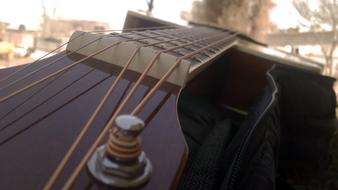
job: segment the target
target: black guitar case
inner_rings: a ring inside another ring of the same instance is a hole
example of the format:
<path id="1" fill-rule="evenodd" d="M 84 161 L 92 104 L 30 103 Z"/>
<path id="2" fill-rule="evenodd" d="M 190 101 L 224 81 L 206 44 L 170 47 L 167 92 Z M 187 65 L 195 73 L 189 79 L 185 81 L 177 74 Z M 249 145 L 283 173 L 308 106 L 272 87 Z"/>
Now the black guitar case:
<path id="1" fill-rule="evenodd" d="M 322 176 L 328 173 L 331 161 L 329 148 L 332 137 L 338 126 L 335 110 L 336 104 L 336 98 L 333 89 L 334 79 L 305 71 L 284 66 L 275 66 L 266 73 L 267 83 L 264 91 L 246 116 L 229 111 L 224 111 L 224 109 L 208 100 L 200 100 L 183 90 L 179 104 L 180 121 L 190 149 L 190 158 L 180 185 L 180 189 L 192 189 L 253 190 L 292 189 L 305 189 L 309 187 L 321 189 L 338 189 L 338 173 L 331 174 L 331 178 Z"/>

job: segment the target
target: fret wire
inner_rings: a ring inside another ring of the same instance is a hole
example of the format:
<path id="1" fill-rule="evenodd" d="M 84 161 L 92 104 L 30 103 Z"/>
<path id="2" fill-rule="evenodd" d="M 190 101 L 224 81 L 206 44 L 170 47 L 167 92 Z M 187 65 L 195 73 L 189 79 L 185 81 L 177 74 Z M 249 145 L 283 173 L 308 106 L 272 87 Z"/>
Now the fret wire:
<path id="1" fill-rule="evenodd" d="M 76 178 L 80 173 L 89 158 L 95 150 L 95 149 L 105 136 L 110 129 L 113 123 L 118 115 L 131 97 L 134 92 L 144 78 L 147 73 L 153 64 L 154 64 L 161 53 L 168 52 L 181 47 L 195 43 L 199 41 L 205 40 L 210 38 L 214 38 L 218 36 L 224 35 L 224 33 L 217 35 L 214 36 L 201 39 L 179 46 L 174 47 L 167 50 L 163 50 L 156 54 L 153 59 L 144 71 L 128 94 L 124 99 L 122 103 L 121 103 L 116 111 L 104 128 L 97 139 L 95 141 L 89 149 L 78 165 L 73 172 L 62 189 L 70 189 L 74 182 L 75 182 Z"/>
<path id="2" fill-rule="evenodd" d="M 203 47 L 207 45 L 207 43 L 199 43 L 195 45 L 199 48 Z"/>
<path id="3" fill-rule="evenodd" d="M 185 43 L 186 43 L 190 42 L 188 40 L 184 40 L 186 42 L 182 42 L 183 40 L 181 39 L 179 40 L 174 40 L 169 42 L 171 43 L 166 43 L 162 45 L 154 46 L 159 48 L 162 49 L 170 48 L 172 46 L 177 46 L 181 45 Z M 196 38 L 198 36 L 192 36 Z M 180 42 L 178 43 L 174 43 L 174 41 L 176 42 Z M 185 37 L 185 39 L 189 38 L 187 37 Z M 169 45 L 164 45 L 167 44 Z M 173 53 L 175 53 L 174 51 Z"/>
<path id="4" fill-rule="evenodd" d="M 202 29 L 204 28 L 192 28 L 188 30 L 186 30 L 185 35 L 191 35 L 193 33 L 195 32 L 193 31 L 198 30 L 194 33 L 196 34 L 203 32 L 201 33 L 205 32 L 204 33 L 206 32 Z M 176 36 L 177 36 L 179 35 L 175 33 L 171 33 L 171 35 Z M 210 30 L 206 31 L 210 34 L 211 33 Z M 162 31 L 167 33 L 167 34 L 171 32 L 165 31 Z"/>
<path id="5" fill-rule="evenodd" d="M 128 38 L 127 39 L 132 39 L 134 40 L 138 38 L 133 38 L 133 35 L 137 35 L 141 36 L 145 39 L 150 39 L 158 37 L 164 37 L 167 35 L 163 35 L 151 36 L 147 35 L 150 34 L 148 33 L 153 31 L 150 30 L 147 30 L 143 31 L 140 32 L 138 31 L 133 31 L 126 33 L 119 34 L 122 35 L 118 37 Z M 182 29 L 178 29 L 175 31 L 179 30 L 178 31 L 180 30 L 184 30 Z M 129 38 L 128 37 L 130 35 L 132 36 Z M 110 37 L 109 35 L 106 36 Z M 114 37 L 116 36 L 111 36 Z"/>
<path id="6" fill-rule="evenodd" d="M 86 123 L 73 143 L 61 161 L 57 168 L 56 168 L 51 176 L 43 189 L 47 190 L 51 188 L 55 183 L 57 179 L 60 175 L 65 166 L 77 147 L 92 124 L 101 110 L 118 83 L 121 79 L 124 74 L 141 48 L 146 47 L 152 46 L 157 44 L 164 43 L 169 41 L 178 40 L 182 38 L 181 36 L 181 38 L 171 39 L 141 46 L 134 50 L 134 51 L 129 59 L 106 93 L 87 122 Z"/>
<path id="7" fill-rule="evenodd" d="M 178 29 L 173 29 L 169 30 L 161 30 L 149 31 L 152 33 L 158 33 L 156 34 L 163 33 L 169 35 L 173 37 L 177 37 L 177 36 L 181 37 L 180 35 L 176 33 L 176 31 Z M 182 35 L 186 35 L 187 31 L 186 32 L 186 27 L 185 30 L 182 31 Z M 192 29 L 190 30 L 194 30 L 196 29 Z M 190 35 L 191 35 L 190 31 L 189 34 Z M 174 31 L 175 33 L 173 33 Z"/>
<path id="8" fill-rule="evenodd" d="M 145 37 L 143 38 L 136 39 L 130 40 L 120 41 L 112 44 L 96 52 L 69 65 L 55 72 L 50 74 L 45 77 L 34 82 L 29 85 L 26 86 L 0 99 L 0 103 L 1 103 L 18 94 L 33 87 L 38 84 L 39 84 L 63 71 L 67 70 L 87 60 L 92 57 L 105 51 L 123 42 L 127 42 L 136 41 L 144 39 L 146 39 L 149 37 Z M 119 36 L 119 37 L 123 35 L 124 36 L 126 35 L 124 34 L 120 34 L 122 35 L 117 35 L 113 37 Z"/>
<path id="9" fill-rule="evenodd" d="M 159 31 L 151 31 L 149 32 L 154 33 L 158 35 L 163 34 L 163 33 L 166 34 L 165 37 L 170 38 L 167 36 L 171 36 L 171 39 L 176 39 L 173 41 L 180 41 L 184 39 L 188 38 L 189 35 L 186 35 L 185 34 L 186 32 L 184 29 L 179 36 L 179 34 L 177 34 L 177 30 L 175 30 L 175 34 L 177 35 L 175 35 L 171 33 L 169 33 L 165 31 L 157 32 Z M 181 35 L 185 35 L 185 37 L 183 39 Z M 175 40 L 178 39 L 177 37 L 178 35 L 180 40 Z M 190 34 L 191 37 L 196 37 L 194 36 Z"/>
<path id="10" fill-rule="evenodd" d="M 203 62 L 203 59 L 202 58 L 197 56 L 196 54 L 195 56 L 191 57 L 191 58 L 196 60 L 201 63 Z"/>
<path id="11" fill-rule="evenodd" d="M 85 33 L 80 34 L 82 35 L 77 36 L 70 40 L 62 44 L 56 48 L 51 51 L 40 57 L 36 60 L 31 63 L 29 63 L 5 77 L 1 79 L 0 78 L 0 83 L 11 78 L 18 73 L 34 65 L 39 62 L 44 58 L 53 53 L 61 49 L 61 48 L 85 34 Z M 95 31 L 90 31 L 93 33 L 100 33 L 118 31 L 129 31 L 146 30 L 150 30 L 154 29 L 155 30 L 159 29 L 174 28 L 172 27 L 141 27 L 137 28 L 133 28 L 109 30 Z"/>
<path id="12" fill-rule="evenodd" d="M 20 81 L 21 81 L 43 69 L 57 62 L 63 58 L 67 56 L 71 55 L 82 49 L 99 40 L 103 38 L 104 36 L 102 36 L 90 42 L 75 50 L 74 52 L 68 53 L 63 56 L 58 58 L 34 71 L 33 71 L 18 79 L 0 88 L 0 90 L 4 90 L 4 89 L 8 88 L 13 85 Z M 108 35 L 104 35 L 110 37 L 114 37 L 121 36 L 123 35 L 114 35 L 116 36 Z M 133 35 L 131 34 L 124 34 L 123 37 L 127 36 L 128 35 Z M 155 36 L 157 37 L 152 37 L 154 38 L 161 37 L 159 36 Z M 165 36 L 167 35 L 163 35 L 161 36 Z M 138 32 L 137 34 L 139 34 Z"/>
<path id="13" fill-rule="evenodd" d="M 154 94 L 158 89 L 165 81 L 171 74 L 174 70 L 183 60 L 192 56 L 207 48 L 208 48 L 220 43 L 221 42 L 230 40 L 232 38 L 238 34 L 235 33 L 225 38 L 215 42 L 211 44 L 196 51 L 184 56 L 179 58 L 167 72 L 156 84 L 152 89 L 147 95 L 146 97 L 142 99 L 142 100 L 132 112 L 131 114 L 134 115 L 136 115 L 147 102 Z"/>
<path id="14" fill-rule="evenodd" d="M 186 30 L 181 34 L 186 36 L 184 37 L 188 38 L 188 42 L 190 37 L 190 40 L 195 40 L 197 36 L 201 34 L 206 33 L 210 34 L 210 31 L 206 32 L 206 31 L 201 30 L 201 28 L 193 28 L 189 30 L 189 32 Z M 181 37 L 181 35 L 179 34 L 178 34 L 174 31 L 167 32 L 169 31 L 165 30 L 164 31 L 160 31 L 164 33 L 165 33 L 174 37 L 178 37 L 177 36 Z M 195 29 L 196 30 L 198 31 L 196 32 L 192 34 L 192 33 Z M 156 31 L 151 31 L 154 32 L 158 32 Z M 175 32 L 175 33 L 173 33 L 171 32 Z M 187 41 L 186 39 L 185 41 Z"/>
<path id="15" fill-rule="evenodd" d="M 115 80 L 111 87 L 107 92 L 104 98 L 103 98 L 87 123 L 80 133 L 78 137 L 75 141 L 71 148 L 69 150 L 64 158 L 61 162 L 59 166 L 55 171 L 56 171 L 53 175 L 53 177 L 49 180 L 52 182 L 48 183 L 44 189 L 49 189 L 52 185 L 53 181 L 54 183 L 56 179 L 57 178 L 72 154 L 77 146 L 78 146 L 78 144 L 81 140 L 83 136 L 87 131 L 96 117 L 98 113 L 101 109 L 108 98 L 111 94 L 117 83 L 125 71 L 128 67 L 134 57 L 139 50 L 138 48 L 131 57 L 127 64 L 125 65 L 124 70 L 121 71 L 119 75 Z M 172 40 L 167 40 L 165 41 L 159 42 L 159 43 L 163 43 L 167 41 L 171 41 Z M 158 43 L 154 43 L 155 44 L 147 45 L 148 46 L 152 46 Z M 177 38 L 173 40 L 177 40 L 182 38 Z"/>
<path id="16" fill-rule="evenodd" d="M 152 33 L 158 36 L 165 38 L 169 38 L 169 39 L 166 41 L 170 41 L 170 39 L 172 40 L 174 38 L 170 38 L 168 36 L 166 33 L 159 32 L 161 33 L 154 31 L 149 31 L 146 33 Z M 150 37 L 149 35 L 149 39 L 152 40 L 155 38 L 151 36 Z M 176 32 L 181 30 L 182 29 L 177 29 L 175 30 Z M 164 41 L 162 40 L 164 39 L 159 39 L 159 42 L 161 42 L 161 40 Z M 158 43 L 155 43 L 151 45 L 155 45 Z M 146 42 L 144 43 L 151 44 L 147 42 Z M 182 32 L 177 32 L 180 33 L 184 33 Z M 177 37 L 175 40 L 178 39 Z"/>
<path id="17" fill-rule="evenodd" d="M 159 26 L 157 27 L 139 27 L 131 28 L 121 29 L 117 29 L 101 30 L 94 30 L 88 31 L 86 32 L 93 33 L 105 33 L 109 32 L 126 31 L 135 31 L 152 30 L 159 30 L 163 29 L 178 28 L 174 26 Z"/>
<path id="18" fill-rule="evenodd" d="M 26 74 L 18 79 L 9 83 L 4 86 L 0 87 L 0 91 L 8 88 L 15 84 L 40 71 L 47 67 L 52 65 L 57 62 L 61 60 L 65 57 L 69 56 L 76 53 L 78 51 L 98 41 L 104 37 L 106 36 L 113 37 L 119 37 L 119 35 L 113 35 L 107 34 L 109 35 L 104 35 L 85 44 L 74 51 L 66 54 L 44 65 L 43 66 L 38 68 L 38 69 Z M 78 36 L 77 36 L 73 39 L 77 39 L 79 37 L 83 36 L 86 33 L 83 33 Z M 70 42 L 74 40 L 69 41 Z"/>
<path id="19" fill-rule="evenodd" d="M 47 67 L 52 65 L 61 60 L 65 57 L 69 56 L 74 54 L 80 50 L 87 47 L 92 44 L 98 41 L 104 37 L 124 37 L 129 35 L 133 35 L 133 33 L 129 33 L 127 34 L 123 34 L 123 36 L 119 35 L 104 35 L 98 38 L 91 41 L 80 47 L 74 51 L 66 54 L 60 57 L 41 67 L 36 70 L 29 73 L 23 76 L 16 80 L 9 83 L 4 86 L 0 87 L 0 91 L 1 91 L 8 88 L 17 83 L 40 71 Z M 156 36 L 154 37 L 146 37 L 149 38 L 156 38 L 160 36 Z M 81 36 L 85 33 L 83 33 L 79 36 Z M 74 38 L 78 38 L 78 36 L 77 37 Z"/>
<path id="20" fill-rule="evenodd" d="M 134 31 L 149 30 L 157 30 L 162 29 L 177 28 L 176 26 L 159 26 L 155 27 L 140 27 L 130 28 L 122 29 L 108 30 L 104 30 L 90 31 L 92 32 L 96 32 L 101 33 L 105 32 L 120 31 Z"/>
<path id="21" fill-rule="evenodd" d="M 150 31 L 148 32 L 156 35 L 161 35 L 166 34 L 166 37 L 169 38 L 171 38 L 168 36 L 171 36 L 172 39 L 173 36 L 167 33 L 163 32 L 154 31 Z M 182 33 L 183 35 L 183 32 Z"/>
<path id="22" fill-rule="evenodd" d="M 119 112 L 120 112 L 131 97 L 131 96 L 136 89 L 143 80 L 150 69 L 154 64 L 157 60 L 159 56 L 163 53 L 169 52 L 176 49 L 183 47 L 187 45 L 195 43 L 197 41 L 202 41 L 207 39 L 216 37 L 224 34 L 222 32 L 222 34 L 210 37 L 209 37 L 185 44 L 184 44 L 170 48 L 169 49 L 160 51 L 155 55 L 150 63 L 143 72 L 141 76 L 139 77 L 137 81 L 133 87 L 133 88 L 125 99 L 119 107 L 120 107 L 115 114 L 115 118 L 117 116 Z M 113 119 L 114 117 L 114 115 L 108 124 L 108 125 L 112 125 L 115 119 Z"/>

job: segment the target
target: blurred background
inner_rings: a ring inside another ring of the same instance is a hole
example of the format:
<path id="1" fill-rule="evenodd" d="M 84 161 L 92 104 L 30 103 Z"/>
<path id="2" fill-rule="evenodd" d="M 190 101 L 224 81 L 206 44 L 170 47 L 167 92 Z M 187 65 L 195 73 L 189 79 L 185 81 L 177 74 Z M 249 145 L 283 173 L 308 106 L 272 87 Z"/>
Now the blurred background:
<path id="1" fill-rule="evenodd" d="M 309 58 L 321 63 L 326 67 L 324 74 L 336 77 L 338 76 L 338 53 L 336 49 L 338 37 L 337 25 L 338 17 L 338 8 L 336 0 L 169 0 L 99 0 L 91 1 L 69 0 L 0 0 L 0 68 L 31 62 L 65 42 L 75 30 L 83 30 L 87 31 L 96 30 L 122 29 L 127 10 L 140 12 L 158 18 L 182 25 L 186 25 L 190 21 L 214 24 L 243 32 L 273 48 L 279 49 L 295 55 Z"/>

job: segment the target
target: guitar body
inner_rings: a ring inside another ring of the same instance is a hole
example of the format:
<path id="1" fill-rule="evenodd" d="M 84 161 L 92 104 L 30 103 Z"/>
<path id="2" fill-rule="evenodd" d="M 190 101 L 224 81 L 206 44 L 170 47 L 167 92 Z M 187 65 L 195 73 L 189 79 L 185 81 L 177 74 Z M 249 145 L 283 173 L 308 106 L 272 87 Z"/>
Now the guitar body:
<path id="1" fill-rule="evenodd" d="M 266 72 L 275 65 L 296 70 L 303 69 L 310 73 L 319 73 L 322 67 L 310 62 L 304 63 L 293 57 L 270 50 L 246 36 L 229 30 L 208 27 L 183 28 L 137 31 L 105 35 L 93 32 L 75 32 L 71 38 L 66 51 L 57 54 L 28 66 L 0 70 L 0 189 L 42 189 L 69 150 L 71 146 L 94 112 L 120 72 L 124 73 L 77 148 L 66 164 L 52 189 L 61 189 L 68 180 L 76 167 L 83 166 L 80 161 L 91 147 L 101 134 L 107 134 L 106 130 L 117 126 L 107 125 L 110 121 L 116 121 L 115 115 L 127 114 L 136 115 L 144 121 L 145 127 L 140 135 L 143 143 L 142 148 L 152 165 L 151 179 L 136 189 L 175 189 L 179 183 L 185 185 L 195 180 L 199 184 L 208 179 L 204 174 L 212 170 L 202 170 L 198 172 L 191 172 L 192 176 L 199 174 L 201 178 L 189 181 L 189 169 L 193 168 L 190 164 L 200 147 L 219 152 L 213 143 L 202 146 L 205 137 L 212 129 L 240 129 L 231 143 L 222 162 L 226 160 L 224 173 L 229 172 L 230 179 L 236 179 L 238 170 L 237 165 L 250 163 L 251 159 L 242 163 L 240 158 L 249 155 L 238 150 L 250 144 L 244 137 L 249 137 L 247 130 L 254 130 L 264 112 L 243 126 L 249 115 L 257 113 L 251 109 L 256 104 L 269 84 L 266 77 Z M 112 141 L 118 139 L 123 143 L 138 142 L 135 127 L 141 126 L 131 122 L 125 127 L 118 126 L 99 143 L 103 145 L 108 142 L 110 149 Z M 72 189 L 110 189 L 96 180 L 85 166 L 75 180 Z M 111 163 L 118 163 L 115 172 L 131 160 L 142 164 L 140 150 L 136 150 L 137 155 L 126 161 L 106 149 L 107 157 Z M 124 100 L 137 82 L 142 81 L 124 107 Z M 138 145 L 126 147 L 116 146 L 128 153 L 134 151 Z M 217 131 L 210 134 L 218 136 L 220 141 L 227 140 Z M 201 155 L 211 159 L 218 156 L 212 153 Z M 139 27 L 140 22 L 130 22 L 131 26 Z M 149 26 L 156 24 L 157 20 L 151 20 Z M 265 110 L 269 101 L 263 101 Z M 19 79 L 34 72 L 23 80 Z M 13 77 L 6 77 L 18 71 Z M 235 135 L 229 135 L 229 141 Z M 213 161 L 207 163 L 216 166 Z M 202 165 L 198 161 L 194 166 Z M 23 87 L 28 89 L 19 92 Z M 221 120 L 223 125 L 217 125 Z"/>
<path id="2" fill-rule="evenodd" d="M 1 189 L 42 189 L 45 184 L 63 157 L 105 93 L 107 89 L 115 79 L 117 73 L 122 69 L 112 66 L 108 66 L 104 63 L 96 60 L 89 60 L 31 89 L 0 104 L 0 142 L 0 179 Z M 142 133 L 144 151 L 152 163 L 153 168 L 151 180 L 141 189 L 170 189 L 175 188 L 187 157 L 187 147 L 178 120 L 176 108 L 179 88 L 173 85 L 165 84 L 156 93 L 139 115 L 146 122 L 146 127 Z M 129 72 L 124 76 L 100 113 L 72 158 L 53 189 L 60 189 L 87 149 L 97 137 L 107 121 L 121 101 L 121 97 L 129 91 L 139 74 Z M 1 97 L 36 80 L 36 76 L 43 77 L 78 60 L 81 55 L 63 57 L 60 62 L 19 83 L 1 92 Z M 131 100 L 122 113 L 128 113 L 134 108 L 157 80 L 148 77 L 143 84 L 139 87 Z M 85 168 L 74 184 L 74 189 L 97 189 L 106 188 L 91 177 L 89 173 Z M 46 59 L 16 76 L 23 76 L 27 73 L 63 55 L 64 52 Z M 0 76 L 2 79 L 19 68 L 1 70 Z M 14 80 L 18 77 L 14 77 L 10 80 Z M 95 61 L 95 66 L 91 65 Z M 107 143 L 103 140 L 102 144 Z"/>

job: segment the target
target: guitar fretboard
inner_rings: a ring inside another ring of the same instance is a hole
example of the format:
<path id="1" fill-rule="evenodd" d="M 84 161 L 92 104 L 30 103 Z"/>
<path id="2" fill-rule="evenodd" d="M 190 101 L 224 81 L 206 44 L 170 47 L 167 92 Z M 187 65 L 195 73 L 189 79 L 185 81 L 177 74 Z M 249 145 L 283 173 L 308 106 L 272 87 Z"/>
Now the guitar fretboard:
<path id="1" fill-rule="evenodd" d="M 157 61 L 148 73 L 149 76 L 160 79 L 175 62 L 178 58 L 185 57 L 167 81 L 180 86 L 184 86 L 185 82 L 190 79 L 198 73 L 218 56 L 230 47 L 235 43 L 235 34 L 224 30 L 201 27 L 195 28 L 188 28 L 168 29 L 156 30 L 138 31 L 119 34 L 117 33 L 107 35 L 94 33 L 76 32 L 71 36 L 71 42 L 67 47 L 67 51 L 75 52 L 87 56 L 108 46 L 115 43 L 116 45 L 99 54 L 94 56 L 94 58 L 117 66 L 123 67 L 133 55 L 134 51 L 139 48 L 139 52 L 133 59 L 128 69 L 136 72 L 141 73 L 157 54 L 161 52 L 156 61 Z"/>

